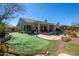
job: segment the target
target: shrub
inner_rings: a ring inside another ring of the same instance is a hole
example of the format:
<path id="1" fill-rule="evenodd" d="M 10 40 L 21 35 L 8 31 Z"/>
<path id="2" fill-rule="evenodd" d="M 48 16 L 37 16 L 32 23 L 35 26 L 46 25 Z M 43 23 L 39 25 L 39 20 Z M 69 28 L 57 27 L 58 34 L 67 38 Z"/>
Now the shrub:
<path id="1" fill-rule="evenodd" d="M 20 33 L 25 33 L 25 31 L 20 31 Z"/>
<path id="2" fill-rule="evenodd" d="M 6 27 L 5 24 L 1 23 L 0 26 L 0 32 L 6 31 L 5 30 Z"/>
<path id="3" fill-rule="evenodd" d="M 64 36 L 63 41 L 68 42 L 72 40 L 72 38 L 70 37 L 65 37 Z"/>
<path id="4" fill-rule="evenodd" d="M 5 23 L 0 23 L 0 37 L 4 37 L 5 35 L 5 31 L 6 27 Z"/>
<path id="5" fill-rule="evenodd" d="M 71 32 L 71 37 L 77 37 L 77 36 L 76 32 Z"/>
<path id="6" fill-rule="evenodd" d="M 75 31 L 69 30 L 65 30 L 64 33 L 64 35 L 69 35 L 71 37 L 77 37 L 77 33 Z"/>
<path id="7" fill-rule="evenodd" d="M 67 33 L 69 36 L 70 32 L 69 30 L 65 30 L 64 32 L 65 36 Z"/>

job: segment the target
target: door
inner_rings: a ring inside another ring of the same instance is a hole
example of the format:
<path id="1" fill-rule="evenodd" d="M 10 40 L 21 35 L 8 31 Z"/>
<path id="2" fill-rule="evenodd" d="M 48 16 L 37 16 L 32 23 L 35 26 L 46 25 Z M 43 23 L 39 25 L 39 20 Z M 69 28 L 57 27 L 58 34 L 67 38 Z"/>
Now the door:
<path id="1" fill-rule="evenodd" d="M 47 32 L 47 26 L 44 26 L 44 32 Z"/>

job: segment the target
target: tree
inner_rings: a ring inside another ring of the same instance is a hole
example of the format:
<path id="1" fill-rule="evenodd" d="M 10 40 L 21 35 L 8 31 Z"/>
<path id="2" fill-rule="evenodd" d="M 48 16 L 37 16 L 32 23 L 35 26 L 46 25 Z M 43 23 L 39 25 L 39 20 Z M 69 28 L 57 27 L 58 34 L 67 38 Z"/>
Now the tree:
<path id="1" fill-rule="evenodd" d="M 1 30 L 0 34 L 2 36 L 3 32 L 5 35 L 5 28 L 6 26 L 5 23 L 3 27 L 3 20 L 7 20 L 13 18 L 14 18 L 20 13 L 24 12 L 26 10 L 24 9 L 22 4 L 10 3 L 3 3 L 5 4 L 0 4 L 0 32 Z"/>
<path id="2" fill-rule="evenodd" d="M 0 23 L 4 20 L 10 19 L 11 18 L 15 18 L 17 14 L 22 12 L 25 11 L 22 5 L 21 4 L 11 3 L 5 4 L 7 3 L 3 4 L 0 4 Z"/>

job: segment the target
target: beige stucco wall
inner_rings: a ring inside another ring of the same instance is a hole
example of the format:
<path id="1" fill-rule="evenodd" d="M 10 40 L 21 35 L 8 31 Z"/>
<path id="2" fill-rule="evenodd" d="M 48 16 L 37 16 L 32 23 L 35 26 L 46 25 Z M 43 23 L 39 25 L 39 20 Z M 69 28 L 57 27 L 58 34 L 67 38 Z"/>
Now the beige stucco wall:
<path id="1" fill-rule="evenodd" d="M 22 26 L 24 30 L 24 25 L 31 25 L 32 26 L 32 30 L 34 30 L 35 27 L 33 23 L 28 22 L 24 22 L 22 25 Z"/>
<path id="2" fill-rule="evenodd" d="M 20 30 L 24 30 L 24 25 L 32 25 L 32 26 L 34 30 L 34 27 L 32 23 L 23 21 L 24 20 L 20 20 L 17 26 L 18 29 Z"/>
<path id="3" fill-rule="evenodd" d="M 42 30 L 44 30 L 44 26 L 48 26 L 47 27 L 48 32 L 50 29 L 55 30 L 56 30 L 56 26 L 54 25 L 50 26 L 49 24 L 42 24 L 38 23 L 40 24 L 37 23 L 37 24 L 29 22 L 26 22 L 22 20 L 20 20 L 18 26 L 18 27 L 20 30 L 24 30 L 24 25 L 31 25 L 32 26 L 32 30 L 36 29 L 37 26 L 39 33 L 41 29 L 41 25 L 42 26 Z"/>

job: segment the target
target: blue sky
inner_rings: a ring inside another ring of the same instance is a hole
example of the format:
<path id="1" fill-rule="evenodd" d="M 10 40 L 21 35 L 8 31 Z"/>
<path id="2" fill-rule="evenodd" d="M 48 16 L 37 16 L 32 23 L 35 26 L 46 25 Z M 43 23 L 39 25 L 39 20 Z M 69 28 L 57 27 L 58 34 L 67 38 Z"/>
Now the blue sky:
<path id="1" fill-rule="evenodd" d="M 76 4 L 72 3 L 68 4 L 69 3 L 31 3 L 33 4 L 29 3 L 27 4 L 22 4 L 24 5 L 26 10 L 28 11 L 23 13 L 25 14 L 21 14 L 16 18 L 8 21 L 8 23 L 15 26 L 17 24 L 20 17 L 29 18 L 34 20 L 38 20 L 43 21 L 46 19 L 49 21 L 47 22 L 54 23 L 60 22 L 60 24 L 65 25 L 70 25 L 72 21 L 73 22 L 79 22 L 79 4 L 75 3 Z"/>

